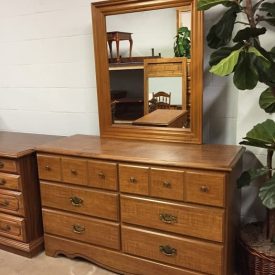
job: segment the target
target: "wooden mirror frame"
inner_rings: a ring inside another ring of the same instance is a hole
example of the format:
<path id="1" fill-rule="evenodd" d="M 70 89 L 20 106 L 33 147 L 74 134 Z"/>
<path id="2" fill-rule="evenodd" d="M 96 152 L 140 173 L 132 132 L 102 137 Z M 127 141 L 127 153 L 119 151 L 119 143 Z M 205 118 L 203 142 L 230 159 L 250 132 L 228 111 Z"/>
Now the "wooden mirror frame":
<path id="1" fill-rule="evenodd" d="M 92 3 L 92 8 L 93 30 L 95 58 L 99 115 L 100 135 L 103 137 L 112 137 L 145 140 L 154 140 L 175 142 L 201 144 L 202 142 L 202 102 L 203 80 L 203 43 L 204 39 L 203 32 L 203 13 L 197 10 L 197 0 L 110 0 Z M 112 124 L 111 110 L 110 87 L 109 70 L 107 44 L 106 23 L 106 16 L 119 14 L 153 10 L 168 8 L 177 8 L 190 4 L 192 16 L 191 33 L 191 57 L 196 57 L 191 62 L 190 70 L 191 74 L 191 115 L 190 128 L 186 129 L 174 128 L 150 127 L 126 125 Z"/>

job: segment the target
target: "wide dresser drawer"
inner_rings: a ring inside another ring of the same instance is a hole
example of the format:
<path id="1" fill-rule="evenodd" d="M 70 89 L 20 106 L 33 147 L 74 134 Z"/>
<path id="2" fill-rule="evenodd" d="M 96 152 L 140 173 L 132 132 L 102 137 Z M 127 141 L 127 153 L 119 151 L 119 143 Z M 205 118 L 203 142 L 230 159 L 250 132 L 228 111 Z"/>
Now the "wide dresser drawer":
<path id="1" fill-rule="evenodd" d="M 84 188 L 78 187 L 68 186 L 64 184 L 59 184 L 53 183 L 41 182 L 41 198 L 43 207 L 49 207 L 73 212 L 91 216 L 98 217 L 115 221 L 118 220 L 118 195 L 113 193 L 106 192 L 100 191 L 96 191 L 89 188 Z"/>
<path id="2" fill-rule="evenodd" d="M 19 192 L 7 190 L 0 189 L 0 211 L 12 214 L 16 214 L 19 215 L 24 216 L 24 210 L 23 197 L 21 192 Z"/>
<path id="3" fill-rule="evenodd" d="M 84 216 L 76 215 L 58 211 L 53 210 L 43 209 L 43 217 L 44 231 L 47 233 L 60 236 L 69 238 L 74 240 L 78 240 L 84 242 L 114 249 L 120 249 L 120 241 L 119 224 L 117 223 L 90 218 Z"/>
<path id="4" fill-rule="evenodd" d="M 224 238 L 224 210 L 210 207 L 197 206 L 185 204 L 171 203 L 155 200 L 122 195 L 121 198 L 121 219 L 123 223 L 133 224 L 167 231 L 171 232 L 205 239 L 219 242 L 223 242 Z"/>
<path id="5" fill-rule="evenodd" d="M 16 173 L 18 172 L 17 161 L 13 159 L 5 158 L 1 158 L 0 156 L 0 172 L 2 171 Z"/>
<path id="6" fill-rule="evenodd" d="M 21 183 L 21 177 L 18 175 L 4 173 L 0 173 L 0 188 L 15 190 L 22 190 Z"/>
<path id="7" fill-rule="evenodd" d="M 132 255 L 139 256 L 169 264 L 190 269 L 196 271 L 202 272 L 209 274 L 221 275 L 222 264 L 223 246 L 221 245 L 184 238 L 155 232 L 126 226 L 122 226 L 122 251 Z"/>
<path id="8" fill-rule="evenodd" d="M 26 241 L 26 235 L 25 222 L 24 218 L 15 217 L 13 216 L 0 213 L 0 235 L 6 237 L 21 241 Z"/>

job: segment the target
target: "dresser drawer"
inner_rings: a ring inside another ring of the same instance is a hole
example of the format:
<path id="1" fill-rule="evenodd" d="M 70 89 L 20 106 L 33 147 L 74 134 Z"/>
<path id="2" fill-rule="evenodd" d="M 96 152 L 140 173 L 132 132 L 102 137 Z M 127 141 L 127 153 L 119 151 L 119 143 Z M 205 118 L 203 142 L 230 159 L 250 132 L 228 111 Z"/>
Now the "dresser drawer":
<path id="1" fill-rule="evenodd" d="M 186 195 L 185 200 L 188 202 L 201 203 L 201 204 L 217 206 L 224 207 L 225 203 L 225 174 L 220 173 L 208 172 L 203 172 L 189 171 L 185 173 L 185 179 L 186 185 L 185 189 Z"/>
<path id="2" fill-rule="evenodd" d="M 113 190 L 117 190 L 118 181 L 117 178 L 117 164 L 115 163 L 99 161 L 88 161 L 88 178 L 89 186 L 105 189 Z"/>
<path id="3" fill-rule="evenodd" d="M 170 203 L 126 196 L 121 196 L 121 218 L 122 222 L 132 224 L 163 230 L 170 232 L 201 238 L 214 241 L 223 242 L 224 238 L 224 210 L 207 207 L 192 206 L 183 204 Z"/>
<path id="4" fill-rule="evenodd" d="M 21 181 L 21 177 L 18 175 L 2 173 L 0 173 L 0 188 L 16 190 L 22 190 Z"/>
<path id="5" fill-rule="evenodd" d="M 47 233 L 64 237 L 84 242 L 114 249 L 120 249 L 120 239 L 119 224 L 117 223 L 102 221 L 95 219 L 52 210 L 47 210 L 43 209 L 43 217 L 44 231 Z"/>
<path id="6" fill-rule="evenodd" d="M 74 158 L 62 158 L 62 174 L 63 182 L 64 182 L 81 185 L 88 185 L 87 178 L 87 161 L 82 159 Z"/>
<path id="7" fill-rule="evenodd" d="M 116 194 L 100 191 L 95 191 L 91 189 L 85 188 L 76 187 L 72 187 L 61 184 L 55 184 L 51 183 L 41 182 L 41 195 L 42 205 L 45 207 L 50 207 L 58 209 L 64 210 L 96 217 L 99 217 L 111 220 L 118 220 L 118 195 Z"/>
<path id="8" fill-rule="evenodd" d="M 6 190 L 0 190 L 0 211 L 8 213 L 17 214 L 23 216 L 24 216 L 23 197 L 21 192 L 10 191 Z"/>
<path id="9" fill-rule="evenodd" d="M 147 258 L 174 265 L 209 274 L 221 275 L 222 264 L 223 246 L 216 244 L 177 237 L 166 234 L 162 234 L 150 231 L 122 226 L 122 250 L 126 253 Z"/>
<path id="10" fill-rule="evenodd" d="M 138 194 L 145 195 L 149 195 L 149 188 L 148 184 L 149 180 L 149 169 L 148 167 L 129 165 L 121 165 L 120 163 L 119 168 L 119 175 L 120 191 L 122 192 Z"/>
<path id="11" fill-rule="evenodd" d="M 13 216 L 0 213 L 0 235 L 6 237 L 22 241 L 26 241 L 26 236 L 25 221 L 23 218 L 15 217 Z"/>
<path id="12" fill-rule="evenodd" d="M 38 155 L 37 158 L 38 162 L 39 178 L 42 179 L 53 181 L 61 181 L 61 159 L 60 157 L 44 155 Z"/>
<path id="13" fill-rule="evenodd" d="M 17 165 L 17 164 L 16 160 L 11 159 L 7 158 L 0 158 L 0 171 L 2 171 L 16 173 L 18 172 Z"/>
<path id="14" fill-rule="evenodd" d="M 151 196 L 169 199 L 182 201 L 183 199 L 183 195 L 184 187 L 183 189 L 184 171 L 163 169 L 151 168 L 151 172 L 150 191 Z"/>

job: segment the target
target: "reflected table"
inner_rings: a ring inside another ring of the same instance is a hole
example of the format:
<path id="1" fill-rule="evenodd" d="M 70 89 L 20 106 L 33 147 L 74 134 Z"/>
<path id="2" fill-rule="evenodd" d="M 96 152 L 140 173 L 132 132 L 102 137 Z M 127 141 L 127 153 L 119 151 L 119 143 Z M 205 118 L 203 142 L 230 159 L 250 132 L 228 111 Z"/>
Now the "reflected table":
<path id="1" fill-rule="evenodd" d="M 187 115 L 187 111 L 185 110 L 180 110 L 162 109 L 158 109 L 148 114 L 147 114 L 140 118 L 132 122 L 133 125 L 144 126 L 152 126 L 165 127 L 169 127 L 182 128 Z"/>

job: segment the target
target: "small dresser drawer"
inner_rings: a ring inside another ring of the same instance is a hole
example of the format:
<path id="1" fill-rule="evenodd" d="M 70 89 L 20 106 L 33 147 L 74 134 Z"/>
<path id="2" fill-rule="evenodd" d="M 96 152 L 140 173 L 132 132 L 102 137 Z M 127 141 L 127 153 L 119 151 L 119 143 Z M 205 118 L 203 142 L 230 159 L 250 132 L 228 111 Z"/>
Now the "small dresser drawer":
<path id="1" fill-rule="evenodd" d="M 86 217 L 52 210 L 47 210 L 43 209 L 43 217 L 44 231 L 47 233 L 85 242 L 110 248 L 120 250 L 120 239 L 119 224 Z"/>
<path id="2" fill-rule="evenodd" d="M 0 213 L 0 235 L 3 236 L 22 241 L 26 241 L 26 235 L 25 224 L 25 220 L 22 218 L 12 216 Z"/>
<path id="3" fill-rule="evenodd" d="M 185 174 L 186 189 L 185 187 L 186 195 L 185 200 L 188 202 L 201 203 L 201 204 L 217 206 L 224 207 L 225 203 L 225 174 L 212 172 L 207 172 L 187 171 Z"/>
<path id="4" fill-rule="evenodd" d="M 0 173 L 0 188 L 15 190 L 19 190 L 20 191 L 22 190 L 21 181 L 21 177 L 18 175 L 2 173 Z"/>
<path id="5" fill-rule="evenodd" d="M 37 158 L 38 162 L 39 178 L 42 179 L 53 181 L 61 181 L 61 157 L 42 155 L 38 155 Z"/>
<path id="6" fill-rule="evenodd" d="M 224 237 L 223 232 L 224 234 L 224 210 L 207 207 L 192 206 L 183 204 L 170 203 L 126 196 L 121 196 L 121 218 L 122 222 L 147 227 L 163 230 L 170 232 L 201 238 L 214 241 L 223 242 Z"/>
<path id="7" fill-rule="evenodd" d="M 88 188 L 72 187 L 64 185 L 41 182 L 41 195 L 42 205 L 45 207 L 50 207 L 58 209 L 64 210 L 96 217 L 99 217 L 111 220 L 118 220 L 118 195 L 101 191 L 96 191 Z"/>
<path id="8" fill-rule="evenodd" d="M 88 185 L 87 178 L 87 161 L 82 159 L 74 158 L 62 158 L 62 171 L 63 181 L 69 183 L 81 185 Z"/>
<path id="9" fill-rule="evenodd" d="M 183 187 L 184 173 L 183 171 L 175 170 L 159 169 L 155 168 L 151 168 L 151 173 L 150 194 L 151 196 L 163 198 L 182 201 L 183 199 L 183 192 L 184 188 Z"/>
<path id="10" fill-rule="evenodd" d="M 115 163 L 99 161 L 88 161 L 88 178 L 89 186 L 105 189 L 112 190 L 117 190 L 118 181 L 117 178 L 117 164 Z"/>
<path id="11" fill-rule="evenodd" d="M 23 198 L 22 193 L 13 191 L 4 190 L 0 190 L 0 211 L 8 213 L 17 214 L 23 216 L 24 216 Z"/>
<path id="12" fill-rule="evenodd" d="M 147 258 L 174 265 L 209 274 L 221 275 L 222 264 L 223 246 L 221 245 L 211 243 L 173 236 L 166 234 L 162 234 L 150 231 L 123 226 L 122 229 L 122 250 L 126 253 Z"/>
<path id="13" fill-rule="evenodd" d="M 149 188 L 148 184 L 149 180 L 149 169 L 148 167 L 129 165 L 119 165 L 119 175 L 120 191 L 122 192 L 138 194 L 145 195 L 149 195 Z"/>
<path id="14" fill-rule="evenodd" d="M 18 172 L 17 165 L 17 164 L 16 160 L 11 159 L 7 158 L 0 158 L 0 171 L 2 171 L 16 173 Z"/>

